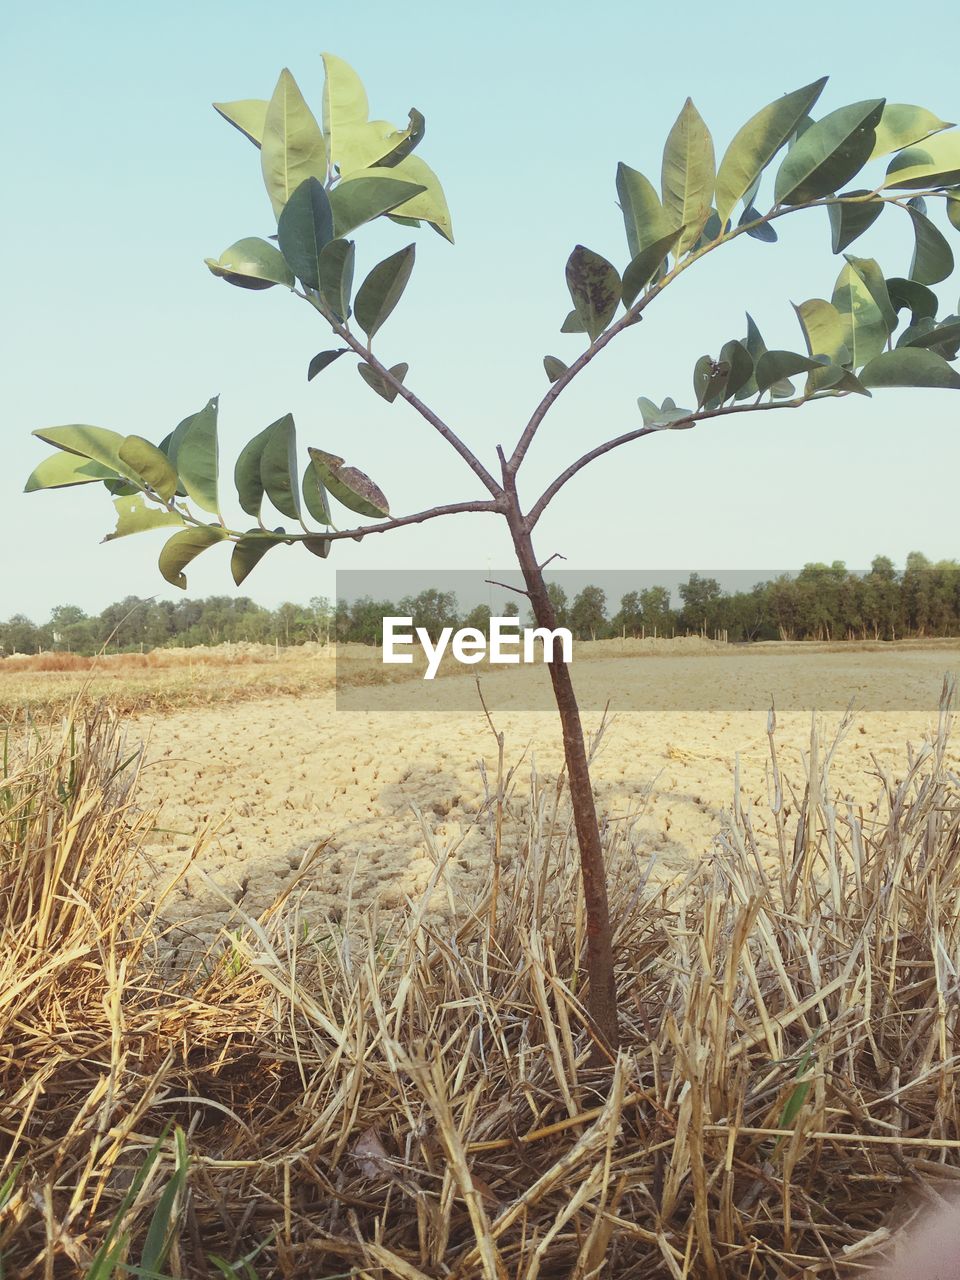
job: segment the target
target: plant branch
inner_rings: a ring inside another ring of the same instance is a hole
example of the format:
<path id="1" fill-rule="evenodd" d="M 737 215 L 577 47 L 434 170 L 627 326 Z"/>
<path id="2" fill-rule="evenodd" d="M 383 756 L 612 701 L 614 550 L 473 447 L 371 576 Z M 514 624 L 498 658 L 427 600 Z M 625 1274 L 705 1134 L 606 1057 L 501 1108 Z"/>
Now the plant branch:
<path id="1" fill-rule="evenodd" d="M 544 418 L 563 390 L 595 357 L 614 337 L 640 320 L 645 309 L 674 280 L 696 262 L 722 245 L 789 214 L 816 207 L 828 207 L 835 204 L 864 204 L 876 199 L 903 207 L 903 198 L 894 194 L 884 195 L 881 187 L 860 196 L 844 197 L 828 196 L 805 204 L 793 206 L 775 206 L 766 214 L 748 223 L 742 223 L 687 256 L 636 301 L 616 323 L 599 335 L 551 386 L 531 415 L 510 458 L 505 464 L 504 471 L 515 476 Z M 944 194 L 933 190 L 912 193 L 921 196 Z"/>
<path id="2" fill-rule="evenodd" d="M 320 299 L 313 294 L 293 290 L 301 297 L 310 303 L 327 321 L 337 335 L 359 356 L 439 433 L 464 460 L 494 498 L 498 498 L 502 492 L 501 487 L 474 453 L 447 424 L 414 393 L 407 388 L 372 352 L 369 346 L 361 342 L 344 323 L 339 322 Z"/>
<path id="3" fill-rule="evenodd" d="M 276 534 L 276 539 L 290 544 L 307 541 L 352 539 L 359 541 L 368 536 L 450 515 L 479 512 L 500 512 L 504 506 L 497 500 L 472 500 L 426 509 L 408 516 L 391 518 L 378 524 L 333 531 L 306 531 L 300 534 Z M 160 502 L 162 507 L 180 516 L 186 524 L 201 528 L 206 527 L 206 522 L 198 518 L 184 505 L 175 506 L 172 499 L 169 503 L 144 490 L 146 496 Z M 241 531 L 230 529 L 223 525 L 229 541 L 239 541 L 248 535 Z"/>
<path id="4" fill-rule="evenodd" d="M 448 515 L 482 512 L 499 512 L 501 508 L 500 502 L 493 500 L 474 500 L 440 506 L 418 512 L 414 514 L 390 519 L 381 523 L 347 530 L 340 530 L 330 533 L 312 533 L 308 535 L 292 535 L 292 541 L 304 541 L 306 537 L 318 539 L 340 540 L 350 538 L 359 541 L 372 534 L 384 533 L 394 529 L 424 522 Z"/>
<path id="5" fill-rule="evenodd" d="M 691 428 L 701 421 L 732 414 L 788 408 L 797 408 L 813 400 L 827 398 L 821 395 L 769 402 L 735 405 L 691 413 L 688 418 L 680 419 L 668 427 L 658 426 L 644 426 L 625 433 L 597 446 L 583 455 L 563 471 L 547 488 L 530 510 L 525 519 L 527 529 L 532 530 L 553 498 L 577 473 L 593 461 L 619 447 L 653 434 L 659 434 L 665 431 Z"/>

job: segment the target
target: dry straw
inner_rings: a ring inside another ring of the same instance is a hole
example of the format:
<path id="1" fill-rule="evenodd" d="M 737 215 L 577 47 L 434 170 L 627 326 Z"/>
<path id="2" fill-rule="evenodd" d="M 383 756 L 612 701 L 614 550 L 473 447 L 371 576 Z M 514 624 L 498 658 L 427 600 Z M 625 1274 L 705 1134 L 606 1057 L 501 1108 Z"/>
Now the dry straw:
<path id="1" fill-rule="evenodd" d="M 671 889 L 649 885 L 627 821 L 606 832 L 627 1049 L 604 1071 L 591 1070 L 580 1000 L 583 939 L 575 855 L 563 787 L 532 774 L 528 795 L 502 769 L 477 820 L 499 851 L 504 824 L 521 824 L 520 856 L 491 859 L 490 877 L 468 899 L 445 875 L 452 849 L 427 840 L 437 862 L 431 892 L 449 905 L 442 927 L 417 902 L 388 917 L 348 911 L 349 927 L 302 919 L 296 887 L 257 921 L 234 913 L 230 932 L 193 972 L 171 970 L 169 932 L 139 850 L 152 818 L 136 809 L 136 760 L 104 711 L 52 735 L 9 741 L 0 801 L 0 1101 L 0 1249 L 6 1276 L 337 1276 L 505 1280 L 860 1275 L 888 1242 L 891 1209 L 940 1179 L 956 1179 L 960 1141 L 956 1096 L 960 886 L 960 795 L 948 752 L 946 698 L 938 733 L 908 756 L 900 778 L 878 772 L 878 794 L 867 804 L 836 800 L 828 776 L 834 745 L 812 737 L 807 773 L 788 806 L 770 721 L 774 848 L 763 846 L 738 799 L 711 850 Z M 324 875 L 322 849 L 302 879 Z"/>

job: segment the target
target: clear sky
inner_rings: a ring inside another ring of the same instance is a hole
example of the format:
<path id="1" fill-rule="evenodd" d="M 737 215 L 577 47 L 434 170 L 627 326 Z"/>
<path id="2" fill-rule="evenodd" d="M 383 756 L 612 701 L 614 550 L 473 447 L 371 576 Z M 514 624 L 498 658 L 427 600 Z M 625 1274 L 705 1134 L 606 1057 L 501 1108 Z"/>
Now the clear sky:
<path id="1" fill-rule="evenodd" d="M 569 305 L 562 268 L 579 241 L 625 267 L 628 257 L 613 181 L 619 159 L 659 180 L 662 141 L 689 93 L 712 130 L 719 155 L 741 122 L 776 95 L 830 74 L 818 112 L 871 96 L 922 104 L 946 119 L 960 119 L 959 12 L 954 0 L 928 0 L 921 12 L 883 1 L 864 8 L 824 0 L 755 6 L 547 3 L 284 3 L 50 3 L 8 10 L 0 59 L 6 142 L 3 218 L 3 467 L 0 476 L 0 618 L 21 610 L 41 621 L 58 602 L 95 610 L 128 593 L 178 598 L 155 570 L 162 532 L 97 545 L 114 523 L 111 503 L 100 486 L 23 496 L 25 476 L 49 450 L 29 435 L 32 428 L 82 421 L 159 440 L 182 418 L 220 393 L 224 475 L 246 439 L 285 412 L 294 412 L 302 441 L 343 455 L 381 482 L 397 515 L 439 502 L 485 496 L 469 471 L 405 404 L 380 401 L 343 359 L 308 385 L 308 358 L 330 343 L 318 316 L 284 291 L 246 292 L 214 280 L 202 263 L 239 238 L 274 231 L 255 149 L 211 110 L 210 101 L 269 96 L 281 67 L 289 66 L 319 116 L 323 49 L 346 57 L 365 79 L 373 115 L 404 123 L 411 104 L 426 113 L 427 135 L 420 150 L 446 186 L 457 244 L 387 223 L 358 235 L 359 271 L 416 236 L 418 264 L 404 300 L 377 339 L 382 357 L 411 364 L 408 384 L 449 420 L 492 466 L 497 442 L 510 446 L 545 388 L 542 355 L 573 359 L 581 339 L 558 334 Z M 566 489 L 539 527 L 538 550 L 564 554 L 571 569 L 798 567 L 805 560 L 840 558 L 860 568 L 875 554 L 959 556 L 960 397 L 954 392 L 889 392 L 652 437 L 603 460 Z M 638 425 L 637 395 L 688 403 L 694 360 L 742 333 L 748 308 L 773 347 L 803 348 L 790 302 L 830 294 L 842 260 L 831 257 L 825 213 L 785 219 L 777 247 L 742 238 L 688 274 L 578 380 L 543 426 L 522 489 L 531 500 L 555 471 L 599 440 Z M 294 547 L 274 550 L 242 587 L 262 604 L 334 593 L 334 568 L 509 566 L 509 540 L 494 517 L 472 515 L 338 547 L 325 564 Z M 889 209 L 856 249 L 879 258 L 888 275 L 907 274 L 913 242 L 905 219 Z M 191 595 L 233 592 L 226 550 L 215 547 L 188 571 Z M 940 290 L 947 311 L 957 309 L 957 274 Z"/>

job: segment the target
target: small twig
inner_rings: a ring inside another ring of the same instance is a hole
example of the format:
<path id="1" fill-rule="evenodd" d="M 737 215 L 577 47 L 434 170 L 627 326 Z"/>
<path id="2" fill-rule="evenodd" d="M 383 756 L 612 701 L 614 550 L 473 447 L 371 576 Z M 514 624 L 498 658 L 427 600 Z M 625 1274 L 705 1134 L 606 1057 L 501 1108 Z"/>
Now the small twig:
<path id="1" fill-rule="evenodd" d="M 546 560 L 538 566 L 541 573 L 556 559 L 567 560 L 566 556 L 559 552 L 555 552 Z"/>
<path id="2" fill-rule="evenodd" d="M 521 595 L 529 599 L 529 592 L 525 589 L 514 586 L 510 584 L 504 583 L 497 580 L 485 579 L 484 582 L 490 585 L 494 585 Z"/>

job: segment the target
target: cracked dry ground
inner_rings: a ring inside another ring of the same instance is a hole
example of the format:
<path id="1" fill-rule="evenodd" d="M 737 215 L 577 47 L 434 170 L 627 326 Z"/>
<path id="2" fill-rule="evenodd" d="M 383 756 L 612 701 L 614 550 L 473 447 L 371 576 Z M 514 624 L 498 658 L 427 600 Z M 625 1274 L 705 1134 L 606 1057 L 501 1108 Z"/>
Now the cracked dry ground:
<path id="1" fill-rule="evenodd" d="M 473 877 L 489 858 L 489 818 L 476 821 L 485 801 L 481 759 L 492 782 L 496 772 L 497 747 L 468 675 L 434 682 L 425 709 L 409 711 L 411 688 L 401 685 L 348 691 L 338 711 L 334 692 L 248 701 L 130 721 L 128 735 L 147 744 L 138 805 L 162 810 L 148 852 L 165 875 L 181 864 L 197 835 L 209 829 L 209 837 L 164 911 L 204 942 L 236 920 L 210 881 L 256 917 L 291 880 L 305 854 L 321 842 L 324 851 L 309 873 L 305 913 L 341 920 L 347 901 L 388 909 L 421 894 L 435 865 L 424 824 L 439 849 L 456 843 L 453 876 Z M 936 697 L 944 671 L 959 665 L 956 653 L 939 651 L 893 656 L 871 653 L 765 656 L 749 653 L 686 659 L 614 659 L 585 662 L 575 671 L 582 699 L 596 709 L 610 698 L 612 718 L 593 768 L 600 811 L 614 819 L 640 812 L 633 832 L 641 865 L 655 857 L 654 877 L 673 880 L 710 851 L 724 809 L 732 804 L 735 762 L 740 757 L 741 796 L 761 840 L 769 839 L 767 701 L 772 691 L 780 705 L 827 708 L 820 718 L 831 735 L 850 697 L 860 701 L 830 775 L 835 790 L 867 806 L 878 794 L 877 766 L 895 775 L 904 767 L 907 741 L 917 743 L 936 723 Z M 483 689 L 496 723 L 506 736 L 506 764 L 520 763 L 512 812 L 521 815 L 531 766 L 548 782 L 556 778 L 562 759 L 559 729 L 542 670 L 485 676 Z M 810 735 L 810 710 L 780 710 L 777 736 L 784 775 L 799 784 Z M 518 819 L 507 823 L 506 849 L 516 846 L 524 825 Z M 583 713 L 589 731 L 600 721 L 599 709 Z M 906 689 L 915 707 L 923 700 L 926 710 L 903 710 Z M 748 700 L 756 710 L 728 709 Z"/>

